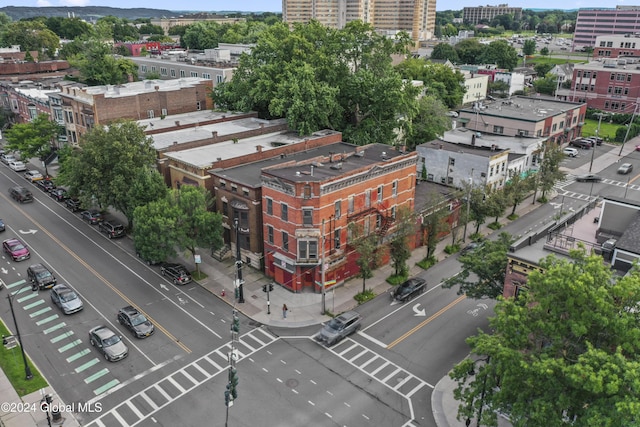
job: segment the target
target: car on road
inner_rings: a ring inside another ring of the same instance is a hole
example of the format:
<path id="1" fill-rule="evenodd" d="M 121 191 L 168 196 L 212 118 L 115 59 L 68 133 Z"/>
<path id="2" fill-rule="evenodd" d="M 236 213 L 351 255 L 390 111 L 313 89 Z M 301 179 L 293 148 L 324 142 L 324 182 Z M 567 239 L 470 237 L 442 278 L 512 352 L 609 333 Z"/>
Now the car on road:
<path id="1" fill-rule="evenodd" d="M 175 285 L 184 285 L 190 283 L 192 280 L 192 278 L 185 266 L 181 264 L 171 263 L 163 263 L 160 268 L 161 274 L 168 277 L 172 280 Z"/>
<path id="2" fill-rule="evenodd" d="M 0 160 L 4 163 L 8 165 L 9 163 L 17 160 L 15 156 L 15 155 L 8 153 L 2 153 L 0 156 Z"/>
<path id="3" fill-rule="evenodd" d="M 5 231 L 6 228 L 4 223 L 2 219 L 0 217 L 0 231 Z"/>
<path id="4" fill-rule="evenodd" d="M 105 233 L 109 239 L 111 239 L 125 236 L 125 229 L 123 225 L 118 223 L 106 221 L 103 221 L 98 224 L 99 231 Z"/>
<path id="5" fill-rule="evenodd" d="M 72 288 L 64 284 L 56 284 L 51 290 L 50 295 L 52 302 L 56 305 L 66 314 L 72 314 L 82 310 L 84 308 L 82 300 Z"/>
<path id="6" fill-rule="evenodd" d="M 89 332 L 89 340 L 91 345 L 97 348 L 99 352 L 103 354 L 106 360 L 113 362 L 124 359 L 128 354 L 128 348 L 122 340 L 122 338 L 109 328 L 106 326 L 102 325 L 91 329 Z"/>
<path id="7" fill-rule="evenodd" d="M 459 253 L 460 255 L 464 255 L 474 251 L 483 245 L 483 242 L 479 242 L 475 241 L 473 242 L 461 249 Z"/>
<path id="8" fill-rule="evenodd" d="M 316 334 L 315 339 L 320 342 L 330 346 L 336 343 L 360 329 L 362 324 L 362 316 L 358 313 L 354 311 L 347 311 L 324 324 L 321 330 Z"/>
<path id="9" fill-rule="evenodd" d="M 79 199 L 75 198 L 67 198 L 65 201 L 65 206 L 70 210 L 73 212 L 76 212 L 81 209 L 81 203 Z"/>
<path id="10" fill-rule="evenodd" d="M 27 189 L 23 187 L 19 186 L 11 187 L 9 191 L 11 197 L 15 200 L 21 203 L 33 202 L 33 196 L 31 192 Z"/>
<path id="11" fill-rule="evenodd" d="M 154 325 L 140 312 L 134 306 L 127 306 L 120 309 L 118 312 L 117 318 L 120 324 L 124 326 L 128 329 L 138 338 L 146 338 L 153 334 L 155 330 Z"/>
<path id="12" fill-rule="evenodd" d="M 102 215 L 98 210 L 94 209 L 90 209 L 82 212 L 81 211 L 80 217 L 87 222 L 92 225 L 95 225 L 101 222 L 103 219 Z"/>
<path id="13" fill-rule="evenodd" d="M 603 179 L 599 176 L 594 174 L 582 174 L 584 175 L 579 175 L 576 177 L 576 181 L 581 182 L 598 182 L 602 180 Z"/>
<path id="14" fill-rule="evenodd" d="M 59 202 L 65 201 L 69 198 L 68 194 L 66 190 L 62 188 L 55 188 L 50 191 L 49 194 L 52 198 Z"/>
<path id="15" fill-rule="evenodd" d="M 49 179 L 44 179 L 36 182 L 36 185 L 43 191 L 48 193 L 49 192 L 56 188 L 55 184 Z"/>
<path id="16" fill-rule="evenodd" d="M 567 147 L 563 149 L 563 153 L 568 156 L 571 157 L 577 157 L 578 153 L 578 150 L 575 148 L 569 147 Z"/>
<path id="17" fill-rule="evenodd" d="M 584 139 L 577 139 L 570 142 L 569 145 L 575 147 L 585 149 L 590 149 L 593 145 L 591 141 L 588 141 Z"/>
<path id="18" fill-rule="evenodd" d="M 624 163 L 620 165 L 621 166 L 617 169 L 617 173 L 622 174 L 626 174 L 630 173 L 633 169 L 633 165 L 630 163 Z"/>
<path id="19" fill-rule="evenodd" d="M 640 145 L 636 145 L 635 150 L 636 151 L 640 151 Z"/>
<path id="20" fill-rule="evenodd" d="M 407 280 L 401 284 L 391 291 L 391 298 L 396 301 L 403 303 L 412 299 L 426 290 L 427 284 L 425 280 L 421 278 L 415 277 Z"/>
<path id="21" fill-rule="evenodd" d="M 28 278 L 35 290 L 36 288 L 41 290 L 53 288 L 57 284 L 57 280 L 56 278 L 47 267 L 40 263 L 30 265 L 27 269 L 27 274 Z"/>
<path id="22" fill-rule="evenodd" d="M 20 161 L 14 160 L 16 161 L 9 162 L 9 167 L 13 170 L 17 172 L 27 171 L 26 170 L 26 164 L 21 161 Z"/>
<path id="23" fill-rule="evenodd" d="M 16 238 L 12 238 L 3 241 L 3 250 L 16 262 L 25 260 L 30 258 L 30 251 L 23 242 Z"/>
<path id="24" fill-rule="evenodd" d="M 33 183 L 33 182 L 44 179 L 43 175 L 38 171 L 36 170 L 27 170 L 24 175 L 27 180 Z"/>

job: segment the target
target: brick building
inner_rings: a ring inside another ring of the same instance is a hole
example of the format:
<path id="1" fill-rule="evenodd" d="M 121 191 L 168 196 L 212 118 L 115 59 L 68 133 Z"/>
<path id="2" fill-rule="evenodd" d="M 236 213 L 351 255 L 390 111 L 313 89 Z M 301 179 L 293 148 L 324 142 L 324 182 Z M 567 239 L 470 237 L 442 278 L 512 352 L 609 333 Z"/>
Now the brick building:
<path id="1" fill-rule="evenodd" d="M 579 9 L 577 15 L 572 48 L 574 50 L 581 50 L 585 47 L 592 47 L 596 48 L 596 37 L 606 35 L 622 35 L 632 33 L 640 32 L 640 6 L 626 6 L 618 5 L 615 9 L 611 8 L 589 8 Z"/>
<path id="2" fill-rule="evenodd" d="M 593 59 L 595 60 L 607 58 L 629 57 L 640 57 L 640 33 L 633 33 L 635 34 L 613 35 L 604 35 L 596 37 L 596 39 L 593 54 Z"/>
<path id="3" fill-rule="evenodd" d="M 385 144 L 375 144 L 359 147 L 341 142 L 319 148 L 313 157 L 284 161 L 262 170 L 262 211 L 265 252 L 265 274 L 293 292 L 318 291 L 322 289 L 322 267 L 324 263 L 324 279 L 326 288 L 339 284 L 357 274 L 357 254 L 350 245 L 348 225 L 355 223 L 361 224 L 365 233 L 376 233 L 382 245 L 392 236 L 398 210 L 404 208 L 414 210 L 416 173 L 416 153 L 402 153 Z"/>

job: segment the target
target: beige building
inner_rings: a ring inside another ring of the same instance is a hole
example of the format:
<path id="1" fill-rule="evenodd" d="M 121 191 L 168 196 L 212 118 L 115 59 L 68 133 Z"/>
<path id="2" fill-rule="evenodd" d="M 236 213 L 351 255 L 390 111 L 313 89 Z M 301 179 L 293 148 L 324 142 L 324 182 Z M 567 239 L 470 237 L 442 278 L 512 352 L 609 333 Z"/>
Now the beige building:
<path id="1" fill-rule="evenodd" d="M 436 4 L 435 0 L 402 1 L 392 0 L 283 0 L 283 21 L 289 24 L 298 23 L 305 23 L 315 19 L 324 25 L 334 28 L 343 28 L 348 22 L 359 20 L 372 25 L 378 31 L 388 33 L 394 33 L 398 31 L 407 31 L 415 41 L 432 39 L 435 28 Z"/>
<path id="2" fill-rule="evenodd" d="M 205 13 L 196 14 L 176 17 L 164 18 L 153 18 L 150 20 L 152 25 L 161 26 L 166 36 L 172 27 L 191 25 L 198 22 L 209 21 L 221 24 L 233 24 L 246 21 L 245 18 L 230 17 L 218 15 L 213 15 Z"/>
<path id="3" fill-rule="evenodd" d="M 475 74 L 468 71 L 462 71 L 465 78 L 464 85 L 466 89 L 462 103 L 466 105 L 486 99 L 489 80 L 489 76 L 485 74 Z"/>

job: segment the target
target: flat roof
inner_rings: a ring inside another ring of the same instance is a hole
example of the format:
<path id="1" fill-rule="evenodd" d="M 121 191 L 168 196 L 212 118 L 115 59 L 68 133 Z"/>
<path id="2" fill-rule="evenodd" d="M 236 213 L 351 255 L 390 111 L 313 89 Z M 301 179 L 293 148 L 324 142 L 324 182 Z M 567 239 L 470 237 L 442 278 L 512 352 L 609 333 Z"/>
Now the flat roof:
<path id="1" fill-rule="evenodd" d="M 226 116 L 232 118 L 234 117 L 247 115 L 244 113 L 225 112 L 206 110 L 201 110 L 187 113 L 169 115 L 164 118 L 158 117 L 137 120 L 137 123 L 147 130 L 171 129 L 176 127 L 176 121 L 180 122 L 181 125 L 191 125 L 213 120 L 219 120 Z"/>
<path id="2" fill-rule="evenodd" d="M 144 93 L 177 91 L 182 88 L 191 87 L 203 82 L 209 82 L 212 80 L 195 77 L 185 77 L 180 79 L 160 80 L 147 80 L 127 83 L 120 85 L 110 85 L 88 86 L 82 90 L 88 94 L 93 95 L 104 94 L 105 98 L 112 98 L 132 96 Z"/>
<path id="3" fill-rule="evenodd" d="M 443 135 L 441 139 L 447 142 L 450 142 L 458 144 L 471 144 L 473 134 L 476 134 L 475 143 L 476 146 L 481 146 L 490 147 L 494 145 L 504 148 L 511 148 L 515 146 L 522 147 L 527 147 L 533 145 L 538 145 L 548 139 L 547 137 L 533 137 L 507 136 L 483 133 L 479 137 L 477 132 L 463 127 L 459 127 L 454 130 L 446 131 Z"/>
<path id="4" fill-rule="evenodd" d="M 489 102 L 482 102 L 480 108 L 474 109 L 473 107 L 465 108 L 458 111 L 470 114 L 475 114 L 527 121 L 537 122 L 566 112 L 567 111 L 578 107 L 585 103 L 563 101 L 546 98 L 518 97 L 513 97 L 509 99 L 499 99 Z"/>
<path id="5" fill-rule="evenodd" d="M 494 144 L 494 150 L 490 144 L 487 146 L 480 144 L 482 138 L 477 138 L 475 146 L 470 143 L 468 139 L 465 143 L 454 143 L 441 140 L 436 140 L 418 145 L 417 148 L 420 147 L 427 149 L 438 150 L 438 149 L 451 152 L 469 154 L 488 158 L 508 150 L 498 147 L 498 144 Z"/>

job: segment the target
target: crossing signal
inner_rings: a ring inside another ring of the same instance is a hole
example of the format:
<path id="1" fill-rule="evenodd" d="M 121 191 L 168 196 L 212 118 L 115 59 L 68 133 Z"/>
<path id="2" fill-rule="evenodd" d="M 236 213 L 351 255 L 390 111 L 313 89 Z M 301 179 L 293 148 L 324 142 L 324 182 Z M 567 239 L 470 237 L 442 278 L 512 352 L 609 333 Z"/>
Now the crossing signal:
<path id="1" fill-rule="evenodd" d="M 269 283 L 269 291 L 273 291 L 273 283 Z"/>
<path id="2" fill-rule="evenodd" d="M 237 333 L 239 332 L 240 322 L 239 317 L 234 313 L 232 322 L 231 329 L 233 332 Z"/>
<path id="3" fill-rule="evenodd" d="M 237 388 L 239 381 L 238 377 L 237 370 L 236 368 L 230 368 L 229 371 L 229 381 L 228 388 L 229 386 L 229 391 L 233 399 L 237 399 Z"/>
<path id="4" fill-rule="evenodd" d="M 265 292 L 267 292 L 267 286 L 265 283 L 262 287 L 262 291 Z"/>

